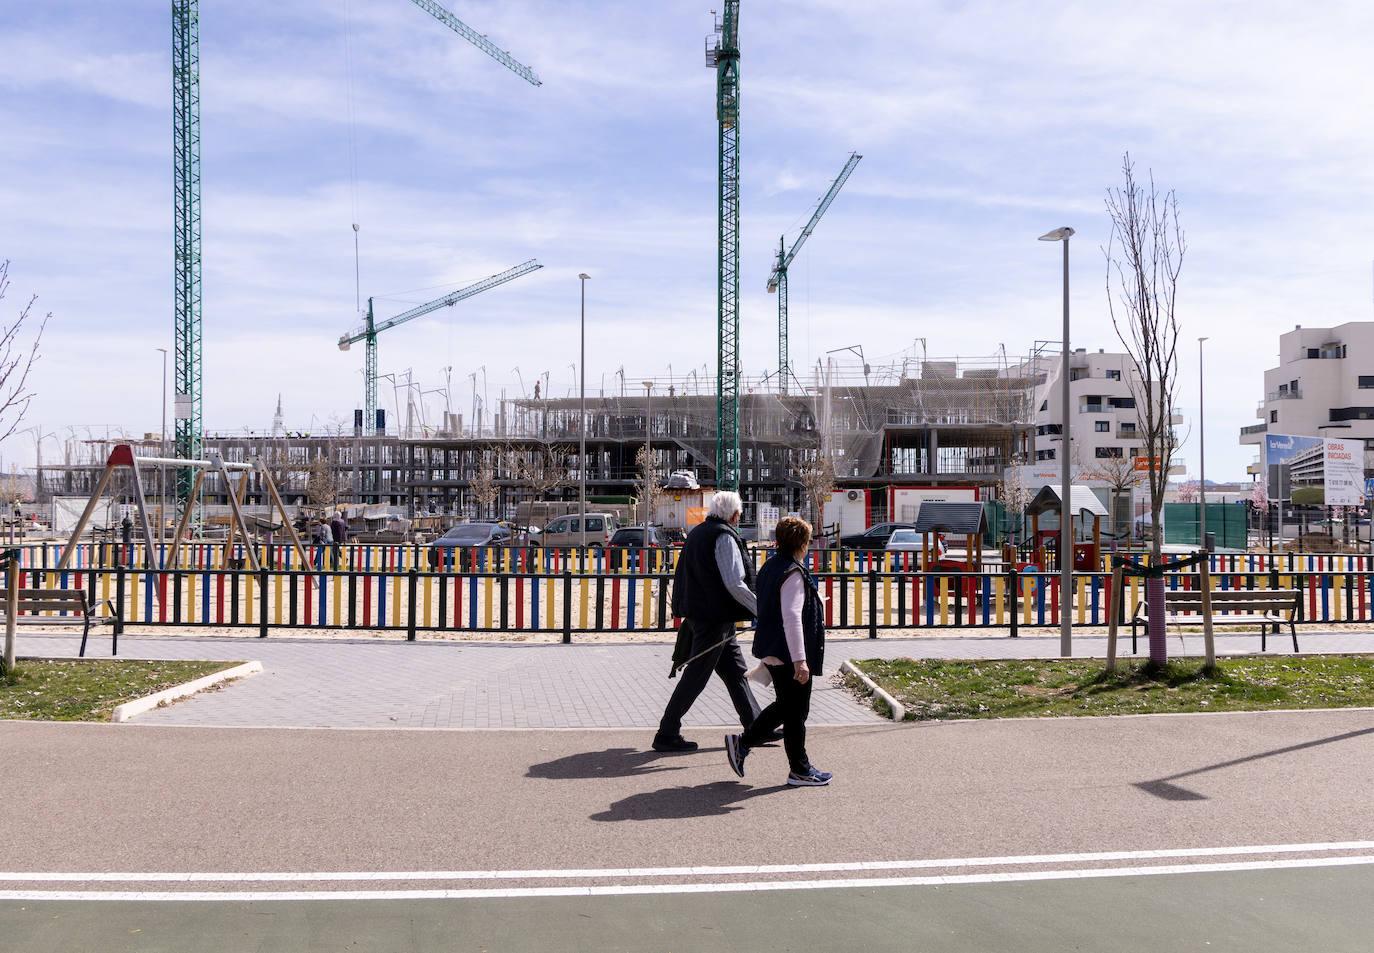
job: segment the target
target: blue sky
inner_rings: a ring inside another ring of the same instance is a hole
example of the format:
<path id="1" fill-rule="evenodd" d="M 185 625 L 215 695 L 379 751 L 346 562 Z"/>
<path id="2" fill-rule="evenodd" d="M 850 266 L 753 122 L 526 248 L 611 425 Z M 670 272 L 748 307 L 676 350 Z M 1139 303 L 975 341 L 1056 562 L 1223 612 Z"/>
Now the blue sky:
<path id="1" fill-rule="evenodd" d="M 1058 255 L 1034 238 L 1055 225 L 1073 225 L 1075 344 L 1114 348 L 1105 308 L 1103 190 L 1117 182 L 1123 150 L 1178 193 L 1189 244 L 1179 304 L 1187 344 L 1181 405 L 1196 407 L 1195 337 L 1208 334 L 1208 476 L 1239 476 L 1251 455 L 1234 437 L 1249 422 L 1283 329 L 1370 319 L 1374 223 L 1374 129 L 1368 119 L 1374 64 L 1362 42 L 1374 31 L 1374 12 L 1363 3 L 1071 3 L 742 0 L 742 337 L 746 374 L 759 375 L 775 363 L 775 305 L 764 286 L 778 234 L 797 230 L 851 149 L 866 156 L 792 270 L 793 359 L 803 368 L 828 349 L 859 343 L 875 362 L 926 338 L 931 355 L 1023 354 L 1035 339 L 1058 337 Z M 715 200 L 714 78 L 702 63 L 709 1 L 450 0 L 449 8 L 539 72 L 543 87 L 528 86 L 406 0 L 204 0 L 201 11 L 206 419 L 210 430 L 267 429 L 279 391 L 292 429 L 348 417 L 361 400 L 361 351 L 338 352 L 336 337 L 355 322 L 352 221 L 361 223 L 362 289 L 394 311 L 537 256 L 544 270 L 382 337 L 381 366 L 439 388 L 450 366 L 456 411 L 470 408 L 471 373 L 484 365 L 490 401 L 547 371 L 555 395 L 573 387 L 579 271 L 590 272 L 588 381 L 594 392 L 623 366 L 630 381 L 714 362 Z M 61 435 L 158 429 L 160 354 L 171 334 L 170 15 L 165 2 L 7 1 L 0 36 L 0 256 L 12 259 L 10 310 L 32 291 L 52 314 L 29 422 Z M 2 450 L 7 461 L 32 458 L 32 436 L 13 436 Z M 1183 455 L 1195 465 L 1195 429 Z"/>

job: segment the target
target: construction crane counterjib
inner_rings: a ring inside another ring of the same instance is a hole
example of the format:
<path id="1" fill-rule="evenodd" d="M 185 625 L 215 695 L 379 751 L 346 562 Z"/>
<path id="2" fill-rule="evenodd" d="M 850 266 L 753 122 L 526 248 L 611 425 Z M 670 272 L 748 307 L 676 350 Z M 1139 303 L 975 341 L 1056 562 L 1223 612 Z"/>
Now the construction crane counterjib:
<path id="1" fill-rule="evenodd" d="M 537 270 L 543 267 L 538 261 L 532 259 L 510 269 L 411 309 L 370 327 L 365 323 L 340 337 L 339 346 L 341 350 L 347 350 L 351 344 L 367 338 L 370 333 L 374 335 L 444 307 L 451 306 L 460 301 Z"/>

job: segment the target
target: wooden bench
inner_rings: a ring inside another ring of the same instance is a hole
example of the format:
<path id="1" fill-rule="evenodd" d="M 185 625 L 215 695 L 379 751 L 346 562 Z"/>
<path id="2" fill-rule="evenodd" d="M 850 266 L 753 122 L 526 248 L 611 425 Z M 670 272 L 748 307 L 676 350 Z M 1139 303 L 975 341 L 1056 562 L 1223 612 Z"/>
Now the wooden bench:
<path id="1" fill-rule="evenodd" d="M 78 589 L 46 588 L 25 589 L 18 591 L 16 624 L 48 625 L 81 624 L 83 628 L 79 656 L 84 657 L 91 625 L 115 624 L 120 620 L 109 600 L 92 603 L 86 591 Z M 8 591 L 0 587 L 0 614 L 8 605 Z M 117 654 L 117 625 L 112 640 L 112 655 Z M 39 615 L 43 612 L 64 612 L 68 615 Z"/>
<path id="2" fill-rule="evenodd" d="M 1267 635 L 1269 626 L 1274 626 L 1276 635 L 1280 626 L 1286 625 L 1290 630 L 1294 651 L 1298 651 L 1295 623 L 1300 607 L 1300 591 L 1293 589 L 1251 589 L 1247 590 L 1212 590 L 1211 597 L 1214 625 L 1259 624 L 1263 651 L 1267 650 Z M 1202 625 L 1202 592 L 1198 590 L 1165 590 L 1165 625 Z M 1131 621 L 1132 637 L 1132 652 L 1136 652 L 1138 627 L 1149 622 L 1147 601 L 1143 597 L 1137 605 Z"/>

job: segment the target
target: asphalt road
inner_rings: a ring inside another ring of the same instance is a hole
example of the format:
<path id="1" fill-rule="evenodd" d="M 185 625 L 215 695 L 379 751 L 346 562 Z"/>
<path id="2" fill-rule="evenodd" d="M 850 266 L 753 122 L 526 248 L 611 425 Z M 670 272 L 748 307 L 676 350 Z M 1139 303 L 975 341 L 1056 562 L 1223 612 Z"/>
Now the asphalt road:
<path id="1" fill-rule="evenodd" d="M 743 783 L 729 774 L 713 734 L 697 736 L 709 749 L 686 757 L 645 753 L 643 732 L 453 732 L 232 729 L 0 723 L 0 801 L 8 818 L 0 868 L 0 950 L 726 950 L 843 949 L 902 950 L 1366 950 L 1374 918 L 1366 899 L 1374 882 L 1373 711 L 1344 711 L 848 727 L 813 731 L 812 758 L 837 776 L 829 789 L 787 790 L 781 750 L 755 752 Z"/>

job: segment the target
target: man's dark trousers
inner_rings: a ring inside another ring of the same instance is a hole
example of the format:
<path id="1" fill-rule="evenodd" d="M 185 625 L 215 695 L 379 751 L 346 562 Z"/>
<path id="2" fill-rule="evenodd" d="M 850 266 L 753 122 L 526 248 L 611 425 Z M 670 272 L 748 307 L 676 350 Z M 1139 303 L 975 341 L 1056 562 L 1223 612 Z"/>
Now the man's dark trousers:
<path id="1" fill-rule="evenodd" d="M 678 683 L 667 705 L 657 735 L 662 738 L 674 738 L 680 734 L 682 719 L 708 683 L 713 672 L 718 673 L 725 685 L 743 726 L 747 728 L 759 714 L 760 708 L 748 685 L 746 677 L 748 669 L 737 639 L 732 639 L 718 646 L 735 628 L 730 622 L 698 626 L 684 619 L 682 625 L 692 627 L 690 655 L 704 654 L 687 664 L 678 677 Z M 716 645 L 714 651 L 706 651 Z"/>

